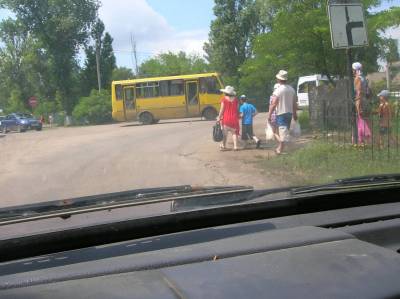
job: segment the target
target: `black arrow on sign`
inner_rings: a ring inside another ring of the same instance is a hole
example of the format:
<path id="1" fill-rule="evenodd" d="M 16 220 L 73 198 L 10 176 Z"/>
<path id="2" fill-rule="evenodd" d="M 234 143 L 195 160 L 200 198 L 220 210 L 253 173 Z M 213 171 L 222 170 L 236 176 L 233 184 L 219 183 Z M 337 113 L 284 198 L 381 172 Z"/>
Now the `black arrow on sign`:
<path id="1" fill-rule="evenodd" d="M 346 31 L 348 43 L 349 46 L 353 46 L 353 41 L 352 30 L 355 28 L 363 28 L 364 26 L 363 22 L 361 21 L 354 22 L 350 22 L 348 7 L 346 5 L 345 9 L 347 25 L 346 23 Z"/>

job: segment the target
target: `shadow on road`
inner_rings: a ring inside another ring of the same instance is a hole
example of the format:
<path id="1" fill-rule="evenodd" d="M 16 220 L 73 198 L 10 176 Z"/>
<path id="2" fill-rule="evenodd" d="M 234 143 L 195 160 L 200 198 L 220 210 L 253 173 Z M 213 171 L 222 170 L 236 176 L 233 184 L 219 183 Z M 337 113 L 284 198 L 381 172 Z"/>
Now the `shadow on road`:
<path id="1" fill-rule="evenodd" d="M 210 120 L 194 119 L 190 119 L 188 120 L 183 120 L 167 121 L 154 124 L 150 125 L 152 126 L 161 125 L 175 124 L 182 123 L 201 122 L 212 122 Z M 146 126 L 139 123 L 131 123 L 129 124 L 121 125 L 121 127 L 131 127 L 142 126 Z"/>

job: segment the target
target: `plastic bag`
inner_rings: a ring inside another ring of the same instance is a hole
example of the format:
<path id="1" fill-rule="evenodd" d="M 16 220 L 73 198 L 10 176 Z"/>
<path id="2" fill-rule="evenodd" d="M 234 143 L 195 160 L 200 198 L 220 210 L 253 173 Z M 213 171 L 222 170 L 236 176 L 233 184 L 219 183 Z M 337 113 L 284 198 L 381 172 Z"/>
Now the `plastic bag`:
<path id="1" fill-rule="evenodd" d="M 219 122 L 217 122 L 213 127 L 213 140 L 216 142 L 221 142 L 223 139 L 223 132 L 221 126 Z"/>
<path id="2" fill-rule="evenodd" d="M 265 131 L 266 135 L 266 139 L 267 141 L 275 139 L 274 138 L 274 134 L 273 129 L 270 123 L 268 121 L 267 124 Z"/>
<path id="3" fill-rule="evenodd" d="M 301 136 L 301 128 L 299 122 L 292 120 L 290 128 L 290 133 L 293 137 L 297 138 Z"/>

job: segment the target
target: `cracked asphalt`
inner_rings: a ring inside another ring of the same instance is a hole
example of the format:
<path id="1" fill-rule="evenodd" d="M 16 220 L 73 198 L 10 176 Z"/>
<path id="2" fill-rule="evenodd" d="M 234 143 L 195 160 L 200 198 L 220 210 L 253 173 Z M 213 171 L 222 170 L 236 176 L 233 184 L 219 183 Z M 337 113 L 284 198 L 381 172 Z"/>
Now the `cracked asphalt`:
<path id="1" fill-rule="evenodd" d="M 217 143 L 213 142 L 211 134 L 213 122 L 196 119 L 186 119 L 161 122 L 155 125 L 143 126 L 132 123 L 123 123 L 100 126 L 44 129 L 42 132 L 10 133 L 0 139 L 0 207 L 19 205 L 23 204 L 143 188 L 182 185 L 209 186 L 232 185 L 246 185 L 262 188 L 280 187 L 284 182 L 273 178 L 256 165 L 257 159 L 273 157 L 272 144 L 258 150 L 251 148 L 247 150 L 220 152 Z M 264 128 L 265 114 L 259 114 L 255 120 L 255 133 L 264 139 Z"/>

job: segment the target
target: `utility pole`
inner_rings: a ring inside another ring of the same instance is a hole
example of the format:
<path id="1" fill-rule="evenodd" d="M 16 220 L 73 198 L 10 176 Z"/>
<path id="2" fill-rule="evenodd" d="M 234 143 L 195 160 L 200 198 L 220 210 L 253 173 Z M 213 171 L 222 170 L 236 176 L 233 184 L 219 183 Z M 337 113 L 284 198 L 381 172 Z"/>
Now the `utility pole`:
<path id="1" fill-rule="evenodd" d="M 101 81 L 101 77 L 100 60 L 101 40 L 101 36 L 98 34 L 96 37 L 96 67 L 97 71 L 98 87 L 99 92 L 100 92 L 102 88 Z"/>
<path id="2" fill-rule="evenodd" d="M 133 33 L 131 33 L 131 38 L 132 56 L 132 63 L 134 67 L 136 76 L 138 76 L 139 71 L 138 68 L 137 50 L 136 43 Z"/>
<path id="3" fill-rule="evenodd" d="M 94 30 L 92 32 L 92 36 L 94 36 L 95 40 L 96 63 L 97 78 L 98 84 L 98 88 L 99 92 L 100 92 L 102 88 L 100 60 L 101 42 L 101 38 L 104 31 L 104 25 L 97 14 L 97 19 Z"/>
<path id="4" fill-rule="evenodd" d="M 391 91 L 390 90 L 391 88 L 390 69 L 390 62 L 387 62 L 386 67 L 386 74 L 387 86 L 387 90 Z"/>

